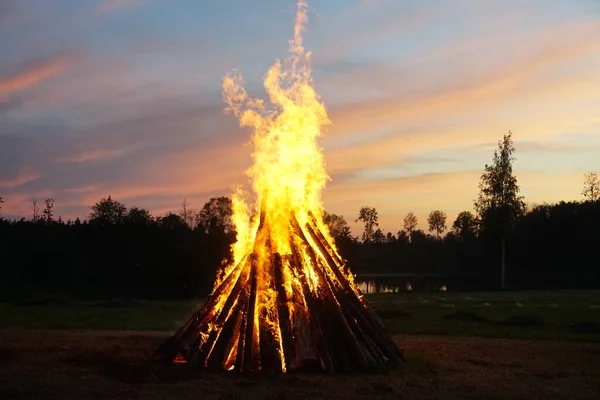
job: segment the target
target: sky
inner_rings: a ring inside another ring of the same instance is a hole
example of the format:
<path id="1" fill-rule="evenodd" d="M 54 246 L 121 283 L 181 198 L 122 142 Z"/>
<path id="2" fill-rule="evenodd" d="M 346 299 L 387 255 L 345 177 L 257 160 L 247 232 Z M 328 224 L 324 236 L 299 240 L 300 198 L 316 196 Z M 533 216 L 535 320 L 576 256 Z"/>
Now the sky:
<path id="1" fill-rule="evenodd" d="M 326 106 L 333 125 L 325 131 L 321 142 L 330 179 L 324 194 L 325 210 L 345 216 L 357 235 L 361 230 L 354 222 L 362 205 L 377 208 L 381 229 L 397 233 L 407 212 L 414 212 L 425 230 L 428 212 L 439 209 L 447 213 L 449 226 L 460 211 L 472 210 L 484 164 L 491 162 L 498 140 L 511 129 L 517 151 L 514 171 L 526 202 L 537 204 L 581 199 L 584 172 L 600 169 L 600 0 L 322 0 L 309 2 L 309 20 L 304 44 L 312 54 L 314 85 Z M 55 198 L 55 214 L 66 218 L 86 217 L 95 202 L 109 195 L 129 206 L 145 207 L 155 215 L 179 211 L 184 198 L 197 209 L 212 197 L 231 194 L 233 186 L 249 182 L 244 172 L 251 164 L 250 130 L 240 128 L 235 117 L 224 114 L 220 79 L 235 68 L 241 72 L 251 95 L 263 94 L 262 81 L 269 66 L 287 55 L 288 40 L 293 34 L 295 3 L 288 0 L 0 0 L 0 195 L 4 200 L 2 216 L 13 218 L 31 215 L 31 198 Z"/>

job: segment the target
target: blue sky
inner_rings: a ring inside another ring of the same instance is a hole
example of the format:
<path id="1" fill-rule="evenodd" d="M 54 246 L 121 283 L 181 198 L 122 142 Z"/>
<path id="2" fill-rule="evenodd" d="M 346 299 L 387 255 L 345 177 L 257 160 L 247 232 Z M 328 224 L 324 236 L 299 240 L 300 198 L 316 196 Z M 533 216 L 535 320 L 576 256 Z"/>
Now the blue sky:
<path id="1" fill-rule="evenodd" d="M 383 230 L 397 232 L 405 214 L 412 210 L 424 224 L 427 213 L 435 209 L 445 210 L 451 222 L 458 212 L 471 209 L 482 167 L 491 160 L 496 141 L 511 129 L 517 146 L 515 172 L 528 203 L 579 200 L 584 172 L 600 169 L 600 2 L 595 0 L 451 1 L 357 0 L 349 1 L 311 1 L 305 45 L 313 53 L 313 77 L 333 122 L 322 140 L 328 170 L 332 178 L 324 195 L 326 209 L 354 220 L 363 204 L 377 208 Z M 92 203 L 109 194 L 128 205 L 146 207 L 156 214 L 178 210 L 184 197 L 197 208 L 213 196 L 230 194 L 233 185 L 247 182 L 243 172 L 250 164 L 249 131 L 239 128 L 234 117 L 222 114 L 221 78 L 235 67 L 241 71 L 253 95 L 261 95 L 263 75 L 276 59 L 285 57 L 294 22 L 295 5 L 293 1 L 141 0 L 1 0 L 0 11 L 0 195 L 6 200 L 1 213 L 6 216 L 29 216 L 31 198 L 55 197 L 57 214 L 67 218 L 86 216 Z"/>

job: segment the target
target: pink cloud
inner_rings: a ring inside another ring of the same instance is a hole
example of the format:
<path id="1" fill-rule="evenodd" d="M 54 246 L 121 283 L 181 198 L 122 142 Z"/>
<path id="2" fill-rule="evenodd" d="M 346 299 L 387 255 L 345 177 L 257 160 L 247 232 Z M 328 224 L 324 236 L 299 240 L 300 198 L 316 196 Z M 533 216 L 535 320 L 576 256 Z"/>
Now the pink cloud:
<path id="1" fill-rule="evenodd" d="M 25 90 L 36 86 L 60 74 L 74 63 L 78 57 L 74 55 L 65 55 L 43 60 L 32 64 L 28 66 L 23 70 L 8 78 L 0 80 L 0 98 L 7 96 L 13 93 Z"/>
<path id="2" fill-rule="evenodd" d="M 0 188 L 7 188 L 9 189 L 16 188 L 39 178 L 40 174 L 31 167 L 22 167 L 16 177 L 12 178 L 13 179 L 0 180 Z"/>

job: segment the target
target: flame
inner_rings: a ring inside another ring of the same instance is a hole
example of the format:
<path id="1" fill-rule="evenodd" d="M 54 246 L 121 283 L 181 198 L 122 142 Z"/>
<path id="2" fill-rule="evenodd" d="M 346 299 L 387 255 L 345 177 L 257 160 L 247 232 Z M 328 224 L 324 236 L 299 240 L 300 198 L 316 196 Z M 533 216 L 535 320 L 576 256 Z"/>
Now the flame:
<path id="1" fill-rule="evenodd" d="M 227 111 L 238 117 L 241 126 L 252 128 L 253 164 L 246 173 L 251 179 L 253 193 L 249 194 L 237 187 L 232 197 L 233 219 L 238 238 L 232 248 L 234 262 L 223 266 L 209 299 L 208 313 L 202 314 L 198 332 L 200 352 L 205 352 L 203 358 L 207 363 L 216 345 L 224 354 L 219 360 L 222 370 L 232 370 L 250 357 L 253 361 L 252 370 L 261 370 L 262 346 L 269 346 L 271 354 L 275 354 L 278 370 L 285 372 L 291 362 L 296 366 L 311 355 L 310 345 L 295 351 L 293 360 L 285 350 L 284 337 L 312 337 L 307 327 L 311 322 L 310 302 L 323 296 L 326 288 L 342 293 L 352 293 L 361 305 L 366 303 L 338 251 L 323 219 L 322 194 L 329 177 L 326 171 L 322 150 L 318 142 L 324 127 L 331 124 L 324 105 L 313 87 L 310 65 L 311 54 L 304 49 L 302 36 L 307 24 L 307 2 L 298 0 L 293 40 L 289 40 L 289 56 L 282 62 L 276 61 L 265 75 L 264 86 L 270 102 L 250 97 L 245 90 L 242 76 L 236 71 L 223 77 L 223 96 Z M 228 332 L 222 335 L 227 324 Z M 333 302 L 339 307 L 338 299 Z"/>

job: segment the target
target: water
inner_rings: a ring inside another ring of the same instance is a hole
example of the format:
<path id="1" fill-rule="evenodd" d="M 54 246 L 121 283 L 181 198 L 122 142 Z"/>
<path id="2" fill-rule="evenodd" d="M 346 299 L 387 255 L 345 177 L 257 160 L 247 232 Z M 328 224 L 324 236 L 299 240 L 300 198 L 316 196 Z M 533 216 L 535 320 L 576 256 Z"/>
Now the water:
<path id="1" fill-rule="evenodd" d="M 450 279 L 448 276 L 438 275 L 412 274 L 372 274 L 368 275 L 357 276 L 356 282 L 360 290 L 365 294 L 388 293 L 410 292 L 414 289 L 418 291 L 446 291 Z M 457 286 L 451 284 L 450 286 Z"/>

